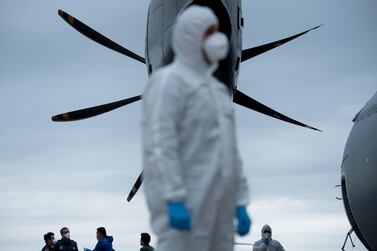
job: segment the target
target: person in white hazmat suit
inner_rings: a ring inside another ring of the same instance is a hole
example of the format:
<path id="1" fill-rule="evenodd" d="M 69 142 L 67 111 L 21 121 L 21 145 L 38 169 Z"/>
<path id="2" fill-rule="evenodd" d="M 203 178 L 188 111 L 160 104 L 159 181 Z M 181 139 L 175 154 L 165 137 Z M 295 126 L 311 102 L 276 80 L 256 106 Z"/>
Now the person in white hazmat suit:
<path id="1" fill-rule="evenodd" d="M 151 225 L 158 238 L 157 251 L 177 250 L 182 251 L 233 251 L 234 219 L 237 219 L 237 232 L 241 235 L 245 235 L 249 232 L 251 221 L 245 208 L 249 202 L 248 185 L 243 173 L 237 147 L 233 106 L 228 88 L 212 76 L 220 60 L 226 57 L 228 50 L 228 38 L 219 31 L 219 22 L 210 8 L 192 5 L 178 17 L 174 28 L 172 41 L 175 58 L 172 64 L 161 68 L 152 75 L 143 95 L 143 148 L 145 193 L 151 216 Z"/>
<path id="2" fill-rule="evenodd" d="M 284 249 L 282 245 L 277 241 L 272 239 L 272 230 L 270 226 L 266 224 L 266 225 L 263 226 L 261 231 L 262 235 L 262 239 L 254 243 L 253 251 L 284 251 Z"/>

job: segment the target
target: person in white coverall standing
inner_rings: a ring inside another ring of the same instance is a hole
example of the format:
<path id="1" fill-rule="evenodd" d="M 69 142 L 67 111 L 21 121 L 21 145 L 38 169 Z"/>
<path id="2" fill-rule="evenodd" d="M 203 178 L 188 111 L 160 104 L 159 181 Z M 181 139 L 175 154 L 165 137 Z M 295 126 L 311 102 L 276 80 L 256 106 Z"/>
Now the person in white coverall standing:
<path id="1" fill-rule="evenodd" d="M 277 240 L 273 240 L 272 237 L 272 230 L 270 226 L 266 224 L 266 225 L 263 226 L 261 231 L 262 235 L 262 239 L 254 243 L 253 251 L 285 251 L 282 245 Z"/>
<path id="2" fill-rule="evenodd" d="M 175 58 L 173 63 L 156 71 L 151 77 L 143 96 L 143 141 L 144 179 L 146 197 L 151 216 L 151 225 L 158 238 L 157 251 L 177 250 L 182 251 L 233 251 L 234 227 L 234 220 L 236 217 L 238 234 L 245 235 L 249 232 L 251 221 L 245 208 L 249 202 L 248 185 L 243 173 L 237 146 L 233 106 L 228 88 L 211 75 L 217 67 L 219 61 L 227 56 L 229 44 L 227 37 L 219 31 L 219 21 L 211 9 L 194 5 L 185 10 L 176 20 L 172 41 Z"/>

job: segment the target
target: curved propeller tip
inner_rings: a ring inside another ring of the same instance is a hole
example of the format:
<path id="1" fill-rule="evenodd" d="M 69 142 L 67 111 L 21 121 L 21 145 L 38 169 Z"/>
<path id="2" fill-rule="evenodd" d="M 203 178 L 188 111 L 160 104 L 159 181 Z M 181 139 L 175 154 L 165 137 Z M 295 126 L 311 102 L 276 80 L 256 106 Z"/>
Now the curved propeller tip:
<path id="1" fill-rule="evenodd" d="M 64 113 L 64 114 L 55 115 L 51 118 L 53 122 L 57 122 L 68 121 L 70 120 L 70 115 L 68 113 Z"/>
<path id="2" fill-rule="evenodd" d="M 319 28 L 323 26 L 325 24 L 320 24 L 322 25 L 319 25 L 311 29 L 312 30 L 318 29 Z"/>
<path id="3" fill-rule="evenodd" d="M 319 132 L 324 132 L 322 130 L 309 126 L 307 126 L 305 127 Z"/>
<path id="4" fill-rule="evenodd" d="M 67 13 L 60 9 L 58 11 L 59 16 L 62 18 L 71 25 L 74 25 L 75 19 L 75 18 Z"/>

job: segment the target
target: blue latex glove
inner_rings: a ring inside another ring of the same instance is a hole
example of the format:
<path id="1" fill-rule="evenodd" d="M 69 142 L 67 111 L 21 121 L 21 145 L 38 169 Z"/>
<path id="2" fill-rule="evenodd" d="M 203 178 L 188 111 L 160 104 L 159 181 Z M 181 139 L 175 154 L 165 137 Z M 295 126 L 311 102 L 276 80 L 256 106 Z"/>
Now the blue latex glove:
<path id="1" fill-rule="evenodd" d="M 236 217 L 238 221 L 237 232 L 240 236 L 244 236 L 244 235 L 248 234 L 251 226 L 251 220 L 247 213 L 246 208 L 247 207 L 241 206 L 240 206 L 236 208 Z"/>
<path id="2" fill-rule="evenodd" d="M 185 203 L 183 202 L 169 202 L 168 205 L 168 215 L 170 226 L 178 230 L 185 231 L 189 231 L 191 228 L 191 218 L 187 207 Z"/>

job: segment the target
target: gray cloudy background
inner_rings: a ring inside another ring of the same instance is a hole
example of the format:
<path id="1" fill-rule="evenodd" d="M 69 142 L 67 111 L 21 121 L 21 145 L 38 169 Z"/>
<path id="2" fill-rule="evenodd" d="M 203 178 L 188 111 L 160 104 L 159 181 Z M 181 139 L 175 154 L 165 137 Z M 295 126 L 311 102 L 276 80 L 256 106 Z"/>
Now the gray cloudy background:
<path id="1" fill-rule="evenodd" d="M 70 226 L 72 238 L 82 247 L 94 248 L 95 242 L 95 228 L 104 225 L 115 238 L 114 245 L 115 250 L 138 250 L 139 233 L 150 230 L 143 193 L 139 193 L 131 204 L 126 203 L 126 197 L 141 169 L 140 119 L 141 115 L 141 104 L 137 103 L 98 117 L 74 123 L 51 123 L 50 115 L 113 101 L 142 93 L 147 77 L 145 66 L 88 40 L 70 27 L 56 14 L 59 7 L 116 41 L 139 54 L 144 55 L 144 41 L 148 0 L 118 1 L 40 1 L 0 0 L 0 103 L 1 107 L 0 140 L 0 251 L 41 250 L 44 232 L 53 231 L 59 237 L 58 230 L 63 226 Z M 377 90 L 377 0 L 288 0 L 284 1 L 262 0 L 244 0 L 243 13 L 245 17 L 244 48 L 277 40 L 321 24 L 326 25 L 301 38 L 243 64 L 239 80 L 239 89 L 257 99 L 289 116 L 323 129 L 323 134 L 278 121 L 237 106 L 239 145 L 252 192 L 252 203 L 248 209 L 254 220 L 253 231 L 247 236 L 236 241 L 251 243 L 260 238 L 260 227 L 266 223 L 271 224 L 275 237 L 290 251 L 328 251 L 339 250 L 350 227 L 341 202 L 334 198 L 342 194 L 335 185 L 339 184 L 340 164 L 345 143 L 352 125 L 351 120 L 356 113 Z M 237 251 L 252 250 L 249 246 L 236 246 Z M 357 239 L 355 250 L 365 250 Z"/>

